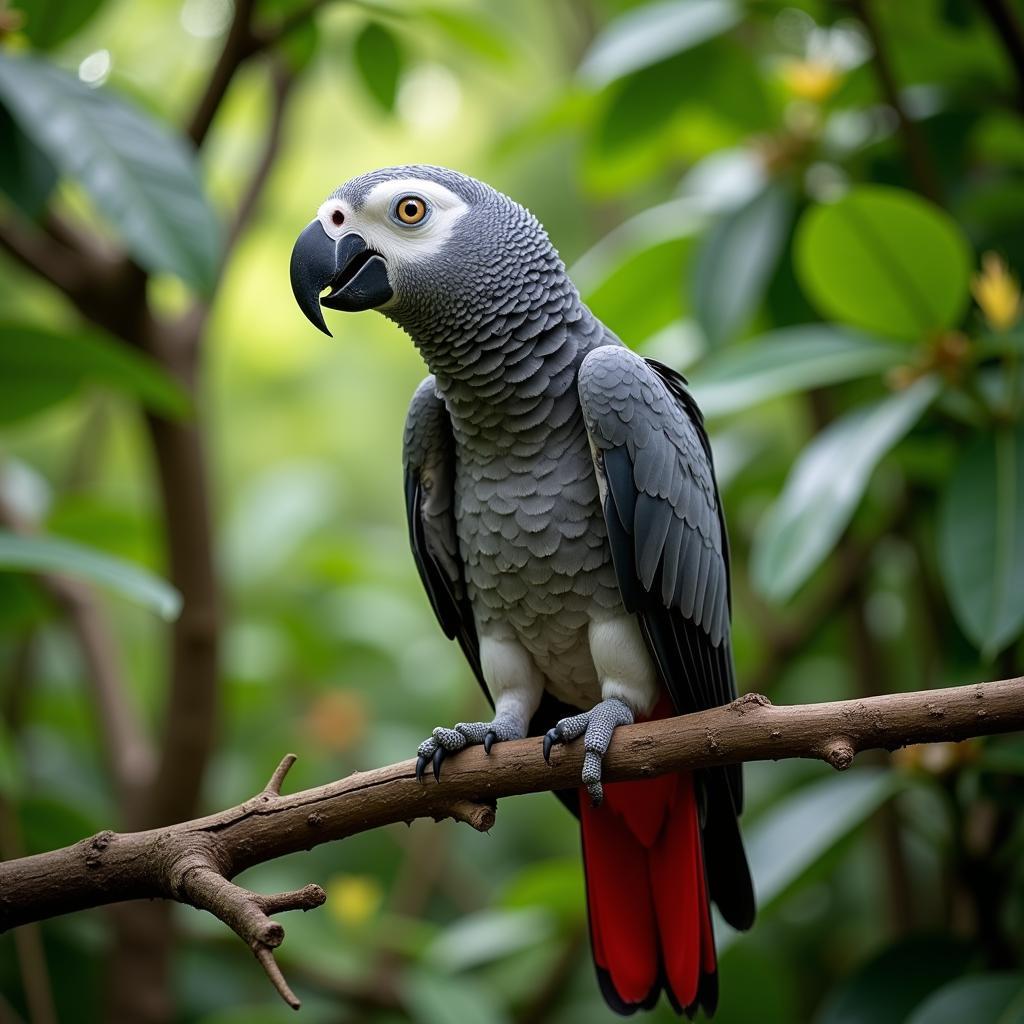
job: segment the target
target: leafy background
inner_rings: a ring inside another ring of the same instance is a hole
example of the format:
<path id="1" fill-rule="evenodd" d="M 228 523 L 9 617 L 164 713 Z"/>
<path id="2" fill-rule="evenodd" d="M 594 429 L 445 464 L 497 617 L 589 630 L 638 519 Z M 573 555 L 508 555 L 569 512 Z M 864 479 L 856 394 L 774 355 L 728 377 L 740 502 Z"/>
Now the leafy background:
<path id="1" fill-rule="evenodd" d="M 212 522 L 210 562 L 223 589 L 214 695 L 220 718 L 197 809 L 222 807 L 250 796 L 287 749 L 302 754 L 288 784 L 299 787 L 407 757 L 432 725 L 480 716 L 479 697 L 457 652 L 437 631 L 407 553 L 399 468 L 403 411 L 424 370 L 406 338 L 379 316 L 335 317 L 332 342 L 303 322 L 289 294 L 286 264 L 294 237 L 335 184 L 371 167 L 415 161 L 453 165 L 515 195 L 545 222 L 591 307 L 637 349 L 685 370 L 709 419 L 734 547 L 736 657 L 741 684 L 785 704 L 1018 675 L 1024 621 L 1024 345 L 1017 274 L 1024 266 L 1024 84 L 1022 11 L 1012 0 L 796 3 L 719 0 L 412 3 L 270 0 L 30 0 L 0 9 L 0 508 L 6 529 L 0 536 L 0 843 L 4 857 L 51 848 L 133 819 L 113 782 L 104 733 L 80 616 L 86 607 L 147 734 L 163 735 L 171 621 L 195 603 L 174 562 L 174 521 L 191 485 L 160 496 L 161 436 L 201 438 Z M 752 933 L 720 934 L 723 1022 L 1010 1022 L 1024 1020 L 1024 857 L 1024 744 L 1007 739 L 908 750 L 834 775 L 815 763 L 750 764 L 746 836 L 762 910 Z M 493 1024 L 609 1021 L 589 967 L 576 828 L 554 800 L 538 795 L 504 802 L 488 838 L 449 822 L 388 828 L 250 871 L 243 883 L 269 892 L 319 880 L 330 894 L 326 909 L 289 920 L 279 960 L 303 1001 L 303 1020 Z M 175 1020 L 219 1024 L 291 1020 L 241 944 L 213 919 L 177 906 L 167 969 L 132 985 L 115 969 L 131 951 L 131 914 L 83 913 L 0 938 L 0 1017 L 6 1020 Z M 191 361 L 134 343 L 135 321 L 73 301 L 21 265 L 26 243 L 75 246 L 81 236 L 132 276 L 154 319 L 202 343 Z M 242 64 L 198 152 L 182 131 L 239 13 L 277 36 Z M 238 205 L 266 157 L 266 189 Z M 56 570 L 78 579 L 73 595 L 52 585 Z"/>

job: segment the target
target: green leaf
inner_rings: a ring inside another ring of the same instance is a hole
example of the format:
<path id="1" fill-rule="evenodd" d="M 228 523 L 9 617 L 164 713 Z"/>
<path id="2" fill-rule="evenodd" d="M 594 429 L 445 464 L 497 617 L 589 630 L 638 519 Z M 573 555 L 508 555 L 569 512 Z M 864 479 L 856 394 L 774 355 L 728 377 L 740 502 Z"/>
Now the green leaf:
<path id="1" fill-rule="evenodd" d="M 544 908 L 536 907 L 513 909 L 495 908 L 464 916 L 446 929 L 432 942 L 425 952 L 426 962 L 444 971 L 460 971 L 499 959 L 547 940 L 554 932 L 555 920 L 553 915 Z"/>
<path id="2" fill-rule="evenodd" d="M 19 0 L 13 5 L 25 15 L 23 30 L 36 49 L 43 50 L 51 49 L 72 36 L 90 20 L 103 5 L 104 0 Z"/>
<path id="3" fill-rule="evenodd" d="M 682 237 L 664 241 L 627 255 L 620 265 L 599 284 L 586 293 L 587 302 L 595 314 L 607 324 L 627 336 L 632 343 L 638 344 L 683 315 L 683 298 L 678 282 L 689 258 L 693 244 L 691 238 Z"/>
<path id="4" fill-rule="evenodd" d="M 834 990 L 818 1019 L 818 1024 L 909 1024 L 908 1016 L 928 995 L 965 970 L 973 954 L 970 944 L 947 937 L 936 935 L 910 938 L 888 948 L 871 960 Z M 988 1019 L 971 1014 L 962 1019 L 964 1024 L 996 1023 Z"/>
<path id="5" fill-rule="evenodd" d="M 740 20 L 741 12 L 731 0 L 690 0 L 686 3 L 665 0 L 628 11 L 611 21 L 598 35 L 584 57 L 579 69 L 580 76 L 592 86 L 601 87 L 630 73 L 692 48 L 726 31 Z"/>
<path id="6" fill-rule="evenodd" d="M 812 208 L 802 219 L 796 238 L 795 261 L 798 276 L 811 301 L 827 316 L 882 334 L 910 340 L 956 325 L 967 305 L 971 257 L 969 246 L 959 226 L 940 209 L 907 191 L 881 186 L 856 187 L 834 204 Z"/>
<path id="7" fill-rule="evenodd" d="M 402 51 L 394 34 L 378 22 L 368 22 L 356 37 L 354 45 L 354 56 L 356 67 L 366 89 L 380 107 L 389 112 L 393 111 L 403 64 Z"/>
<path id="8" fill-rule="evenodd" d="M 695 317 L 710 345 L 715 346 L 729 340 L 746 326 L 761 300 L 769 279 L 777 264 L 788 233 L 793 204 L 789 190 L 781 184 L 773 184 L 740 208 L 727 213 L 714 224 L 697 253 L 691 281 L 692 305 Z"/>
<path id="9" fill-rule="evenodd" d="M 174 273 L 201 292 L 210 293 L 215 281 L 221 246 L 219 224 L 204 194 L 195 154 L 182 139 L 132 105 L 104 88 L 91 89 L 66 73 L 37 58 L 0 54 L 0 100 L 21 128 L 62 172 L 76 179 L 115 228 L 134 257 L 148 270 Z"/>
<path id="10" fill-rule="evenodd" d="M 1024 973 L 997 973 L 993 972 L 959 978 L 941 987 L 922 1002 L 906 1020 L 906 1024 L 966 1024 L 973 1021 L 982 1024 L 1019 1024 L 1024 1018 Z"/>
<path id="11" fill-rule="evenodd" d="M 180 593 L 167 582 L 145 569 L 82 545 L 54 537 L 17 535 L 7 531 L 0 531 L 0 569 L 35 572 L 52 572 L 81 578 L 106 587 L 152 611 L 169 621 L 175 619 L 181 610 L 182 599 Z"/>
<path id="12" fill-rule="evenodd" d="M 0 150 L 5 156 L 0 162 L 0 189 L 29 219 L 35 219 L 42 213 L 57 183 L 58 175 L 51 161 L 22 131 L 4 108 L 0 106 Z"/>
<path id="13" fill-rule="evenodd" d="M 584 912 L 582 902 L 584 887 L 582 865 L 578 857 L 539 861 L 526 865 L 514 877 L 503 892 L 501 902 L 506 906 L 517 909 L 542 907 L 563 921 L 578 921 Z"/>
<path id="14" fill-rule="evenodd" d="M 901 346 L 887 344 L 850 329 L 820 324 L 811 324 L 782 329 L 761 336 L 748 343 L 728 348 L 710 358 L 692 378 L 692 390 L 706 416 L 723 415 L 745 409 L 771 398 L 880 373 L 906 360 L 906 350 Z"/>
<path id="15" fill-rule="evenodd" d="M 799 456 L 777 501 L 765 516 L 756 535 L 751 558 L 753 582 L 764 595 L 778 601 L 789 599 L 826 557 L 852 517 L 876 466 L 883 456 L 907 434 L 941 390 L 939 380 L 935 376 L 922 377 L 908 389 L 851 411 L 816 436 Z"/>
<path id="16" fill-rule="evenodd" d="M 951 476 L 940 506 L 938 547 L 940 570 L 952 608 L 963 631 L 989 660 L 1006 647 L 1019 635 L 1024 623 L 1024 426 L 1004 428 L 978 438 L 964 451 Z"/>
<path id="17" fill-rule="evenodd" d="M 848 773 L 830 775 L 818 782 L 803 786 L 774 806 L 746 830 L 746 845 L 759 906 L 764 908 L 779 899 L 832 848 L 864 822 L 905 783 L 896 773 L 872 768 L 858 768 Z"/>
<path id="18" fill-rule="evenodd" d="M 461 50 L 465 50 L 492 63 L 503 64 L 510 62 L 514 55 L 514 50 L 510 45 L 505 34 L 495 29 L 492 20 L 474 15 L 469 11 L 443 7 L 427 7 L 418 10 L 418 14 L 431 22 Z"/>
<path id="19" fill-rule="evenodd" d="M 404 1004 L 408 1009 L 412 1021 L 418 1024 L 505 1024 L 510 1019 L 489 988 L 469 977 L 445 975 L 415 968 L 406 972 L 400 982 Z"/>
<path id="20" fill-rule="evenodd" d="M 136 396 L 153 410 L 176 417 L 185 416 L 189 410 L 189 400 L 183 389 L 150 359 L 96 333 L 83 332 L 70 335 L 34 326 L 0 323 L 0 422 L 8 422 L 37 412 L 65 398 L 87 380 L 95 380 Z"/>

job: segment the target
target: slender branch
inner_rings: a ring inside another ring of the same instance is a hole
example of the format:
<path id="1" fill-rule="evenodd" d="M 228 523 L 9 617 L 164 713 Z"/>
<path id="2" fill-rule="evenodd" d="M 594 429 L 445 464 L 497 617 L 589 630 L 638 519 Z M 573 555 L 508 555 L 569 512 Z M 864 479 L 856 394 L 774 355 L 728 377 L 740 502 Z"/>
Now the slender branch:
<path id="1" fill-rule="evenodd" d="M 276 64 L 271 69 L 272 106 L 270 118 L 260 157 L 238 204 L 234 217 L 228 230 L 223 258 L 225 262 L 248 225 L 258 204 L 280 149 L 285 113 L 295 79 L 295 74 L 282 65 Z"/>
<path id="2" fill-rule="evenodd" d="M 233 16 L 223 46 L 202 94 L 188 122 L 186 133 L 197 148 L 202 145 L 236 72 L 245 60 L 255 52 L 256 40 L 251 27 L 251 20 L 256 0 L 235 0 Z"/>
<path id="3" fill-rule="evenodd" d="M 64 612 L 77 641 L 101 734 L 103 753 L 125 820 L 130 823 L 137 820 L 132 814 L 142 792 L 153 776 L 155 756 L 123 677 L 116 640 L 93 589 L 82 582 L 55 574 L 41 574 L 37 579 Z M 31 527 L 20 519 L 0 496 L 0 524 L 20 533 L 30 532 Z"/>
<path id="4" fill-rule="evenodd" d="M 305 0 L 307 1 L 291 12 L 275 25 L 266 29 L 254 31 L 257 51 L 266 49 L 275 45 L 283 40 L 295 30 L 308 21 L 323 7 L 332 0 Z"/>
<path id="5" fill-rule="evenodd" d="M 849 0 L 867 35 L 874 51 L 873 62 L 882 92 L 886 101 L 896 113 L 911 173 L 917 189 L 927 198 L 938 204 L 942 202 L 940 185 L 924 139 L 917 124 L 909 117 L 900 94 L 900 90 L 879 25 L 871 6 L 871 0 Z"/>
<path id="6" fill-rule="evenodd" d="M 441 782 L 417 781 L 412 759 L 288 796 L 276 792 L 293 758 L 286 757 L 263 792 L 237 807 L 182 824 L 135 833 L 103 832 L 63 849 L 0 864 L 0 930 L 76 910 L 133 899 L 167 898 L 208 910 L 229 925 L 252 948 L 279 991 L 292 1006 L 296 1001 L 272 962 L 271 950 L 283 940 L 283 929 L 268 916 L 284 909 L 308 909 L 321 903 L 322 890 L 315 886 L 275 896 L 257 896 L 229 881 L 253 865 L 386 825 L 417 818 L 454 816 L 479 828 L 491 826 L 493 814 L 467 812 L 466 803 L 488 806 L 498 797 L 577 786 L 582 768 L 582 743 L 555 748 L 550 766 L 541 758 L 539 737 L 497 745 L 489 756 L 476 746 L 446 760 Z M 1024 729 L 1024 677 L 996 682 L 803 706 L 774 706 L 764 697 L 751 693 L 727 706 L 689 715 L 617 729 L 604 764 L 608 781 L 653 777 L 663 773 L 747 761 L 797 757 L 822 759 L 840 771 L 849 767 L 857 753 L 871 749 L 894 749 L 915 742 L 951 741 Z"/>
<path id="7" fill-rule="evenodd" d="M 80 255 L 53 237 L 35 228 L 16 215 L 9 213 L 0 220 L 0 246 L 23 265 L 74 300 L 83 293 L 88 286 L 88 275 Z"/>
<path id="8" fill-rule="evenodd" d="M 997 35 L 1009 58 L 1018 81 L 1017 99 L 1018 107 L 1024 108 L 1024 29 L 1017 11 L 1007 0 L 981 0 L 981 4 L 993 25 Z"/>
<path id="9" fill-rule="evenodd" d="M 186 134 L 198 148 L 203 144 L 219 108 L 236 73 L 247 60 L 279 43 L 288 35 L 310 19 L 328 0 L 308 0 L 276 24 L 266 28 L 254 28 L 252 23 L 255 4 L 254 0 L 236 0 L 233 18 L 220 53 L 206 86 L 188 122 Z"/>

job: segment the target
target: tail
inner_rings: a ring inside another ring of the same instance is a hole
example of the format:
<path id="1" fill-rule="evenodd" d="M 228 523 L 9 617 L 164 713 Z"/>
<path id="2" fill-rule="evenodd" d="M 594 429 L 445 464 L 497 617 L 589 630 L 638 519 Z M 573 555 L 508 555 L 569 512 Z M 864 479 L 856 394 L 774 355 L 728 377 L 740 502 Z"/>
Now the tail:
<path id="1" fill-rule="evenodd" d="M 611 1008 L 624 1016 L 654 1006 L 663 988 L 676 1012 L 692 1017 L 699 1006 L 710 1017 L 717 1006 L 718 992 L 716 954 L 710 912 L 709 892 L 693 773 L 688 772 L 646 780 L 604 784 L 604 804 L 594 809 L 585 791 L 581 791 L 580 808 L 592 950 L 602 993 Z"/>

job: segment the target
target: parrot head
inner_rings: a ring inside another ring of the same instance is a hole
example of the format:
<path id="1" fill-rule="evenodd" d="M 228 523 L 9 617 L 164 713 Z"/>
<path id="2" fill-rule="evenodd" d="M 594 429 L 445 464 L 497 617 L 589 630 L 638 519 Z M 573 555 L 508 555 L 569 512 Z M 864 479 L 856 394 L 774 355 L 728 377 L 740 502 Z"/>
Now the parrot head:
<path id="1" fill-rule="evenodd" d="M 425 164 L 379 169 L 346 182 L 328 197 L 296 241 L 291 258 L 290 273 L 293 292 L 300 309 L 315 326 L 329 335 L 321 307 L 352 312 L 376 309 L 410 330 L 418 323 L 471 322 L 509 299 L 509 284 L 529 273 L 526 265 L 534 261 L 562 266 L 542 227 L 527 210 L 490 186 L 454 171 Z"/>

